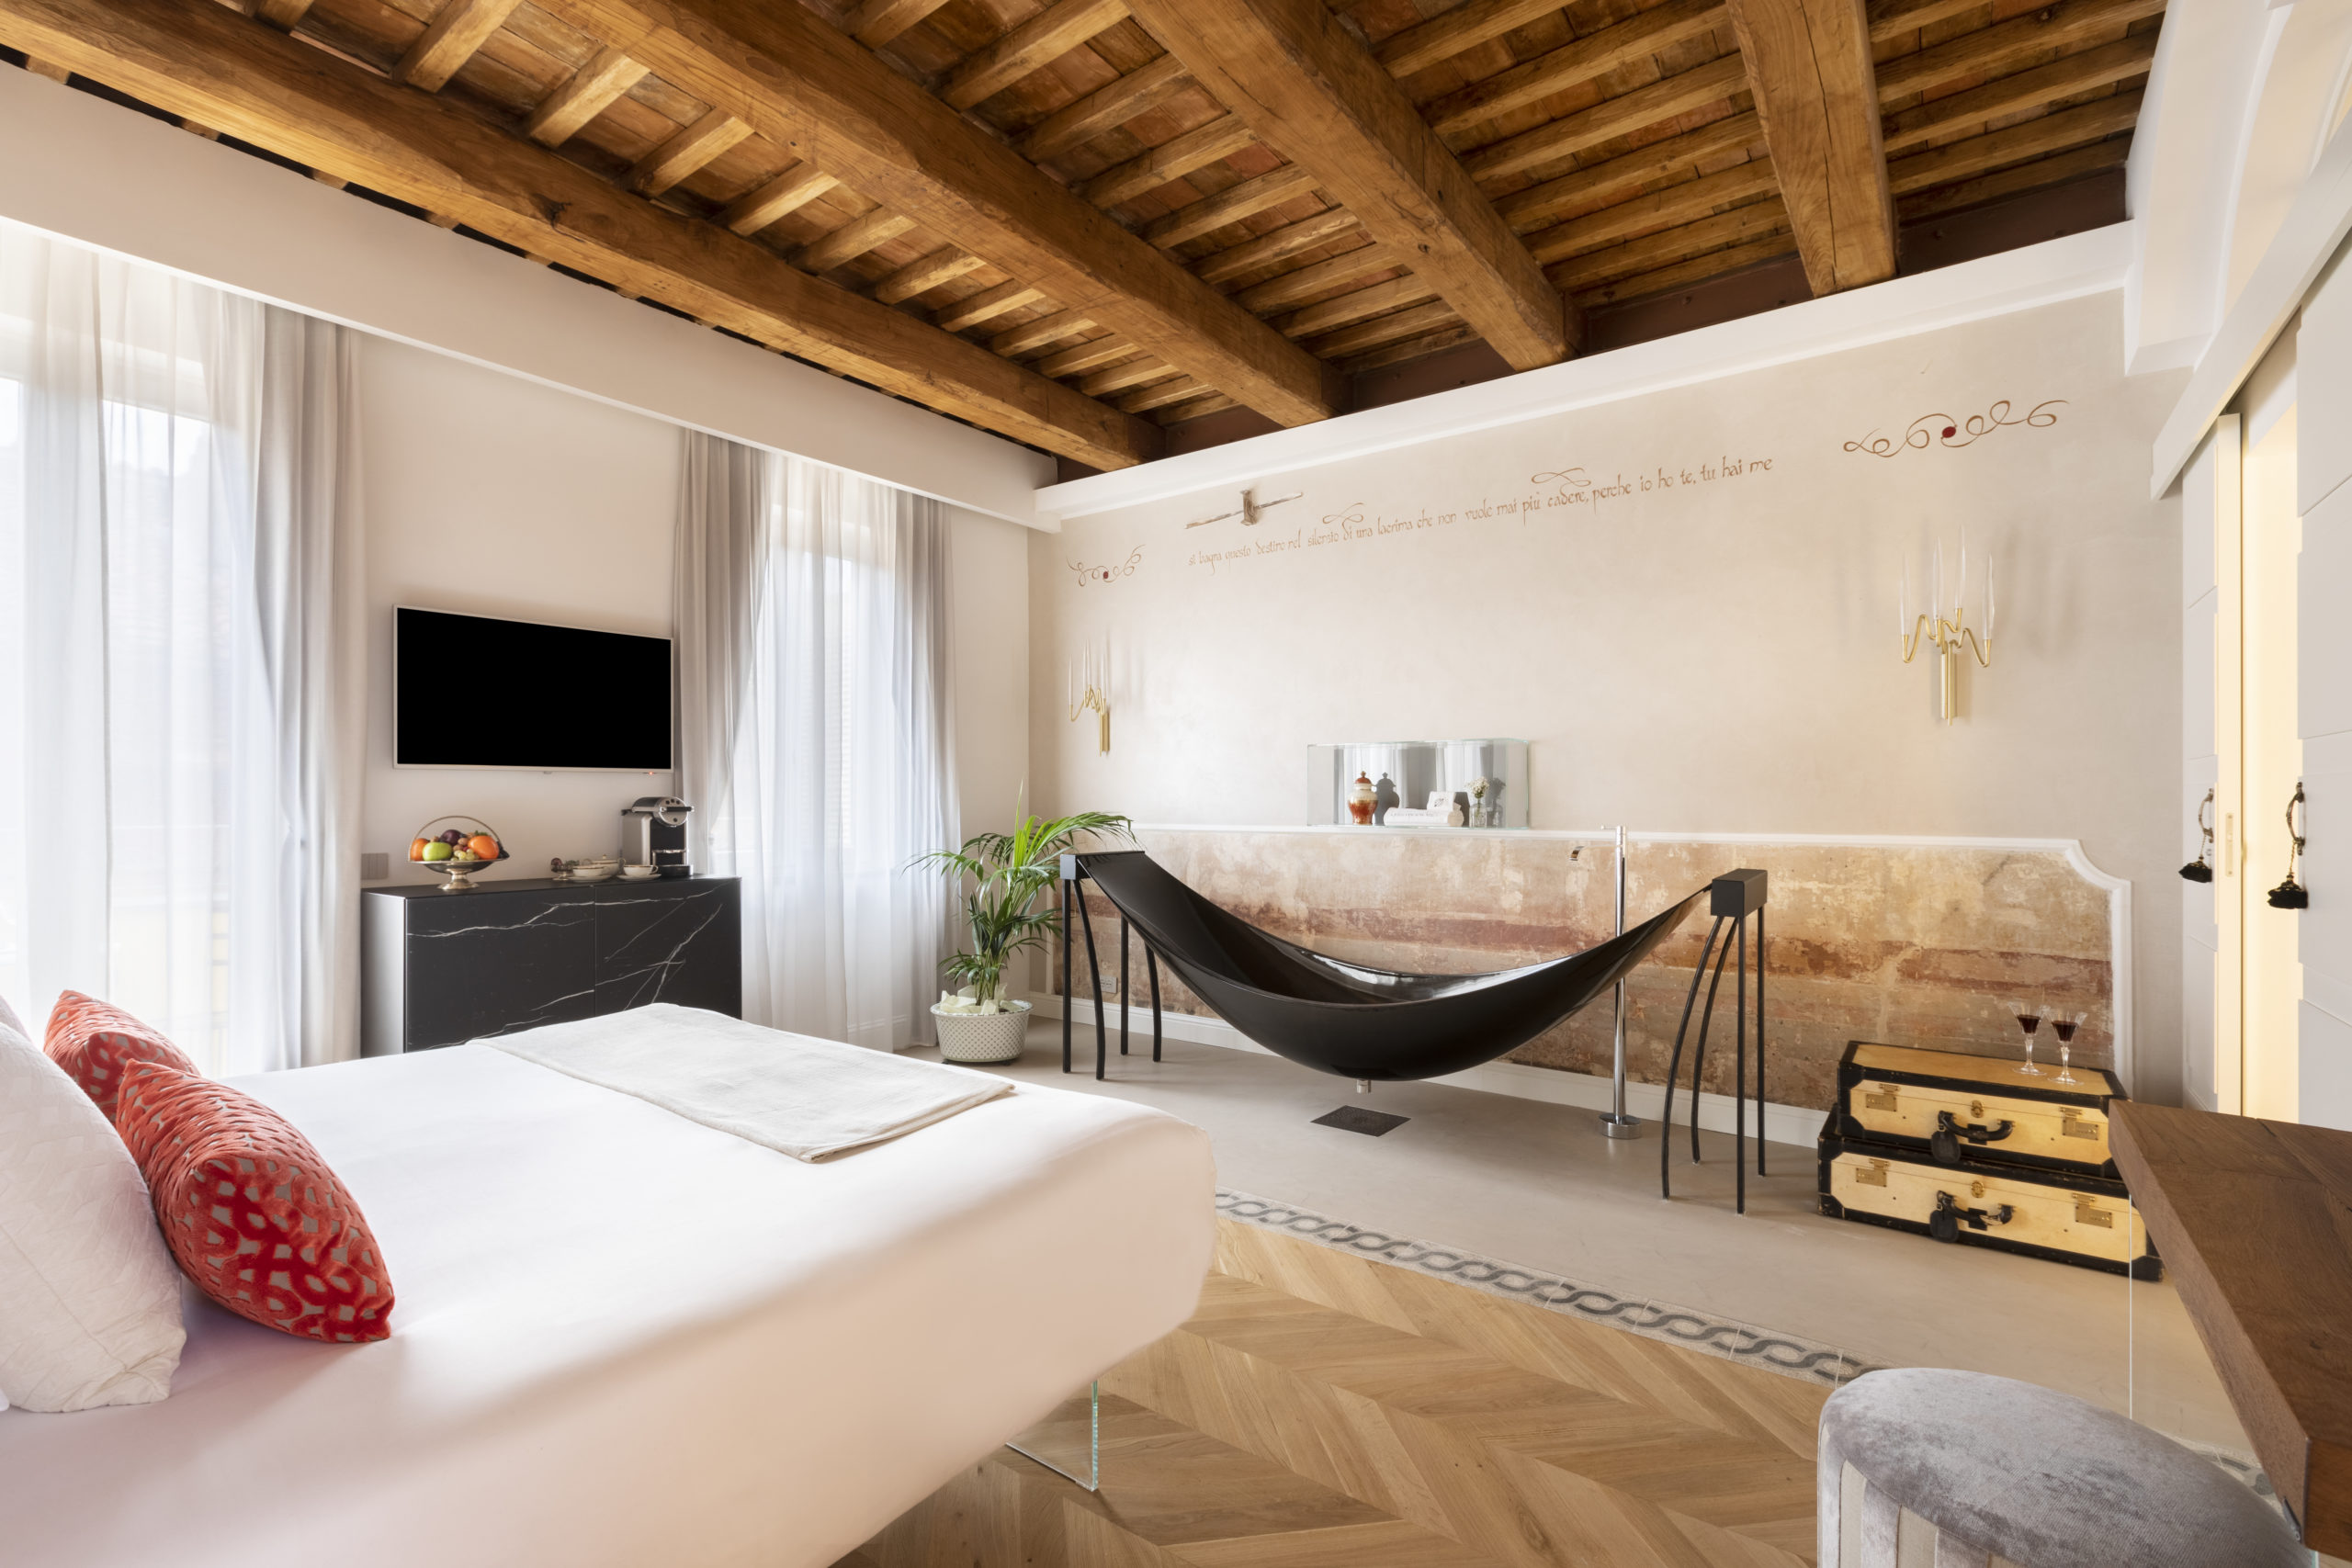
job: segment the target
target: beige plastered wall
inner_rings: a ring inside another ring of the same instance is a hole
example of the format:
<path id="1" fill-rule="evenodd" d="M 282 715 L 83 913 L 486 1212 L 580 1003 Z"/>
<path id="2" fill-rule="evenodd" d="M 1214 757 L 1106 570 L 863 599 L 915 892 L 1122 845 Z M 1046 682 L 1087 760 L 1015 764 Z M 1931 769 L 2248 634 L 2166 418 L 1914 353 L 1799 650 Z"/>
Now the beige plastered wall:
<path id="1" fill-rule="evenodd" d="M 1040 808 L 1122 810 L 1145 822 L 1247 825 L 1304 821 L 1312 741 L 1501 736 L 1529 739 L 1533 825 L 1684 832 L 2076 839 L 2098 866 L 2132 881 L 2136 1093 L 2170 1100 L 2178 1086 L 2177 769 L 2179 743 L 2178 501 L 2146 499 L 2147 451 L 2182 376 L 2124 376 L 2119 291 L 1260 481 L 1261 522 L 1199 522 L 1238 506 L 1235 492 L 1204 493 L 1076 520 L 1029 541 L 1034 785 Z M 1927 547 L 1942 538 L 1951 579 L 1964 525 L 1978 582 L 1985 552 L 1997 556 L 1999 615 L 1993 668 L 1962 673 L 1959 721 L 1939 723 L 1933 660 L 1898 661 L 1896 579 L 1907 558 L 1917 608 Z M 1114 747 L 1098 756 L 1093 721 L 1065 722 L 1065 672 L 1085 646 L 1109 648 Z"/>

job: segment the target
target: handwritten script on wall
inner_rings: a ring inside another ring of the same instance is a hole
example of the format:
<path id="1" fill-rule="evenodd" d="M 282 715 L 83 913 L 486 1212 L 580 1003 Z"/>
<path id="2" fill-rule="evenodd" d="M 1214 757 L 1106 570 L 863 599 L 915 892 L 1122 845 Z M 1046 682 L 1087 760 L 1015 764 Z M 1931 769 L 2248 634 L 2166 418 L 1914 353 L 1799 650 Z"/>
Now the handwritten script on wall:
<path id="1" fill-rule="evenodd" d="M 1621 469 L 1601 479 L 1581 464 L 1532 474 L 1524 491 L 1495 499 L 1489 491 L 1450 511 L 1421 510 L 1396 513 L 1371 511 L 1360 501 L 1288 533 L 1242 540 L 1222 548 L 1204 547 L 1192 551 L 1186 565 L 1211 571 L 1255 558 L 1413 535 L 1470 524 L 1510 518 L 1523 525 L 1546 513 L 1562 522 L 1613 511 L 1645 495 L 1748 479 L 1772 473 L 1775 457 L 1725 455 L 1692 465 L 1657 466 L 1630 478 Z"/>

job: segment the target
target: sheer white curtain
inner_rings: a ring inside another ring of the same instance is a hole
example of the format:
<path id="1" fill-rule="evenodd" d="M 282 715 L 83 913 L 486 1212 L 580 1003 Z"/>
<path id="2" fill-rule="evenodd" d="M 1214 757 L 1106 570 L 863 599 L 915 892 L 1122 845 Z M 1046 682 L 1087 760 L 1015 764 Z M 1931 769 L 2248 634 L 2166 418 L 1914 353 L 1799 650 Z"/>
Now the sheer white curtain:
<path id="1" fill-rule="evenodd" d="M 269 1069 L 352 1053 L 356 1039 L 356 917 L 347 835 L 356 812 L 356 513 L 345 452 L 351 351 L 339 331 L 137 265 L 0 225 L 0 988 L 37 1019 L 65 987 L 107 998 L 156 1024 L 213 1073 Z"/>
<path id="2" fill-rule="evenodd" d="M 680 668 L 682 704 L 682 785 L 705 834 L 709 869 L 743 878 L 746 1016 L 774 1026 L 887 1050 L 931 1038 L 928 1007 L 939 991 L 938 964 L 948 949 L 950 903 L 942 880 L 908 862 L 956 840 L 947 616 L 947 531 L 937 502 L 815 464 L 689 434 L 678 538 Z"/>

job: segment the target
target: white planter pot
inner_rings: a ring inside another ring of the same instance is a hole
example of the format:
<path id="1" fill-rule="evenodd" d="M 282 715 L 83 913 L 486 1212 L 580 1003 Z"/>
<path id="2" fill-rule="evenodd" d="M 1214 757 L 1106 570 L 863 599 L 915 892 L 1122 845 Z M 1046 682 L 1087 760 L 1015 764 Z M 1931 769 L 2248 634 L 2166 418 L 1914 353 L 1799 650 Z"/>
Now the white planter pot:
<path id="1" fill-rule="evenodd" d="M 965 1011 L 946 1012 L 935 1005 L 931 1009 L 943 1060 L 966 1064 L 1001 1063 L 1020 1058 L 1032 1009 L 1027 1001 L 1000 1002 L 1001 1011 L 989 1014 Z"/>

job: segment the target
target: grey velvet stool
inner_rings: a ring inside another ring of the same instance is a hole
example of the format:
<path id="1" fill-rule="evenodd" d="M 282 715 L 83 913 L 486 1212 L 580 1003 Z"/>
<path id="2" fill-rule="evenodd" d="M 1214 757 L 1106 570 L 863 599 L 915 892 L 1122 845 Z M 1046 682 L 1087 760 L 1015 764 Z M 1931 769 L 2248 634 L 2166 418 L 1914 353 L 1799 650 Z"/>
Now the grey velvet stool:
<path id="1" fill-rule="evenodd" d="M 1819 1568 L 2309 1568 L 2312 1559 L 2280 1513 L 2204 1458 L 2122 1416 L 2033 1384 L 1958 1370 L 1903 1369 L 1870 1372 L 1834 1393 L 1821 1412 L 1817 1466 Z"/>

